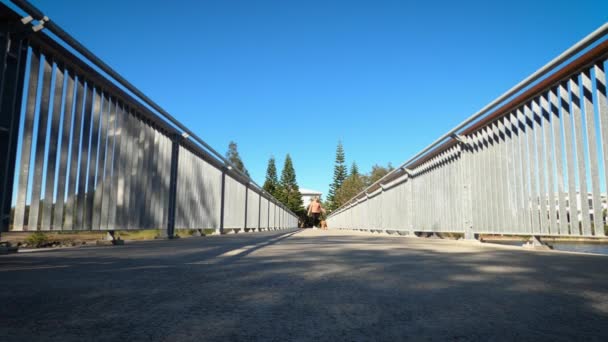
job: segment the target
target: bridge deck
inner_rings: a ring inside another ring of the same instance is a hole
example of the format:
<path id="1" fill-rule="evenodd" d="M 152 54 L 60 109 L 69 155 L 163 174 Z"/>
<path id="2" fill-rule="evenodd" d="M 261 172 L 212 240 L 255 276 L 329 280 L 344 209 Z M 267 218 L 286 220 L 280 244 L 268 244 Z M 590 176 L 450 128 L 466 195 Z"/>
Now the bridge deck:
<path id="1" fill-rule="evenodd" d="M 394 237 L 336 231 L 274 232 L 135 243 L 117 247 L 86 248 L 0 256 L 0 341 L 59 339 L 63 341 L 105 340 L 109 341 L 190 340 L 386 340 L 420 339 L 441 340 L 608 340 L 608 257 L 551 252 L 528 251 L 463 242 Z"/>

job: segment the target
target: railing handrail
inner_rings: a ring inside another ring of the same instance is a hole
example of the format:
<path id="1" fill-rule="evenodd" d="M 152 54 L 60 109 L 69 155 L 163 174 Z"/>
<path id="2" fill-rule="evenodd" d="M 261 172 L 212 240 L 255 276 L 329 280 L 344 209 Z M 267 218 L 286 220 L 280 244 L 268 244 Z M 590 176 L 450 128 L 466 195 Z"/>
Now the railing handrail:
<path id="1" fill-rule="evenodd" d="M 331 213 L 330 217 L 340 212 L 348 205 L 374 187 L 382 184 L 384 180 L 403 169 L 410 164 L 418 160 L 446 140 L 455 136 L 463 129 L 483 116 L 489 113 L 499 105 L 542 78 L 566 61 L 598 41 L 608 33 L 608 22 L 607 22 L 569 48 L 561 54 L 553 59 L 535 72 L 501 95 L 439 138 L 378 180 L 353 197 Z M 491 113 L 499 115 L 501 114 L 500 108 Z"/>
<path id="2" fill-rule="evenodd" d="M 245 179 L 248 183 L 253 185 L 263 193 L 268 195 L 271 199 L 275 197 L 268 193 L 249 176 L 239 169 L 196 134 L 189 129 L 159 105 L 147 96 L 135 86 L 123 77 L 110 66 L 104 62 L 72 36 L 55 23 L 39 9 L 27 1 L 23 0 L 9 0 L 34 19 L 43 22 L 43 27 L 47 29 L 90 62 L 109 76 L 116 82 L 129 91 L 145 104 L 153 109 L 165 119 L 179 129 L 184 139 L 190 139 L 205 148 L 221 161 L 232 171 Z M 296 216 L 291 210 L 275 199 L 275 203 L 287 210 L 293 215 Z"/>

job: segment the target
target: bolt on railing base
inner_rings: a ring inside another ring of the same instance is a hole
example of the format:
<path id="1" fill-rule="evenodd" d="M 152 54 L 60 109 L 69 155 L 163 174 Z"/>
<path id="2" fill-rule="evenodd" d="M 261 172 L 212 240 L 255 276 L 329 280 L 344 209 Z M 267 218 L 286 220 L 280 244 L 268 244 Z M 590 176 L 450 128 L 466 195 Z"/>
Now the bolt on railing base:
<path id="1" fill-rule="evenodd" d="M 115 233 L 115 231 L 113 230 L 108 230 L 105 235 L 104 240 L 108 241 L 112 241 L 116 240 Z"/>
<path id="2" fill-rule="evenodd" d="M 124 240 L 120 239 L 120 237 L 116 236 L 114 230 L 108 230 L 102 239 L 97 241 L 96 244 L 99 245 L 124 245 Z"/>
<path id="3" fill-rule="evenodd" d="M 173 234 L 169 234 L 167 230 L 168 229 L 162 229 L 158 232 L 160 233 L 154 238 L 157 239 L 173 239 L 177 237 Z"/>
<path id="4" fill-rule="evenodd" d="M 475 233 L 469 230 L 464 232 L 464 240 L 477 241 L 481 241 L 479 235 L 480 234 L 475 234 Z"/>
<path id="5" fill-rule="evenodd" d="M 522 245 L 522 247 L 532 249 L 549 250 L 553 249 L 551 246 L 541 241 L 541 237 L 539 236 L 532 236 L 527 242 Z"/>

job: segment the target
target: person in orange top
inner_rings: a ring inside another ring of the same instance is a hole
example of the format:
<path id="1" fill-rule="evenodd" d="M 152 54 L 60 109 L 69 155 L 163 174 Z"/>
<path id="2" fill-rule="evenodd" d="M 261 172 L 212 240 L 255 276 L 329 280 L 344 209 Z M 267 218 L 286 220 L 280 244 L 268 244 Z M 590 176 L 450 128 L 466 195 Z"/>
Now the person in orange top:
<path id="1" fill-rule="evenodd" d="M 308 216 L 313 218 L 313 227 L 317 227 L 319 224 L 319 220 L 322 212 L 326 212 L 325 211 L 320 202 L 319 197 L 315 197 L 311 203 L 308 208 Z"/>

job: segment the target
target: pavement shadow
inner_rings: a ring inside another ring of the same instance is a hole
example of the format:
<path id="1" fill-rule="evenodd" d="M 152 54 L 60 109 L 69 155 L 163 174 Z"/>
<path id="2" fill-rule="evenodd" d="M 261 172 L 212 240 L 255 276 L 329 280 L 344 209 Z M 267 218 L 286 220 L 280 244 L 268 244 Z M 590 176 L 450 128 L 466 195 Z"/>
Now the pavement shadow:
<path id="1" fill-rule="evenodd" d="M 405 238 L 291 231 L 223 236 L 206 239 L 185 239 L 175 244 L 171 241 L 155 242 L 112 249 L 33 255 L 0 258 L 0 303 L 0 336 L 3 341 L 30 339 L 93 340 L 245 340 L 249 341 L 318 340 L 323 341 L 428 340 L 485 341 L 492 340 L 603 341 L 608 339 L 608 279 L 605 256 L 534 252 L 463 243 Z"/>

